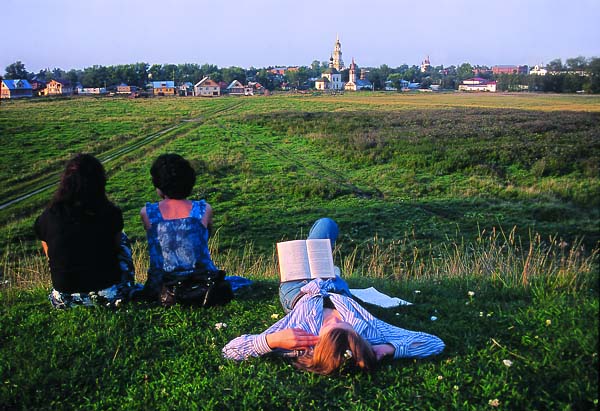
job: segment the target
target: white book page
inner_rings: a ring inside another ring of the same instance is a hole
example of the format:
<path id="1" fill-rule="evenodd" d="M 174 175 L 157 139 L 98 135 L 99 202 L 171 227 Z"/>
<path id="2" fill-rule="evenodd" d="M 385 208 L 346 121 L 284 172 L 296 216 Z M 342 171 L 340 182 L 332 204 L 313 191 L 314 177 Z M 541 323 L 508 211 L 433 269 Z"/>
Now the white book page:
<path id="1" fill-rule="evenodd" d="M 310 270 L 309 259 L 305 240 L 294 240 L 290 241 L 277 243 L 277 248 L 281 281 L 301 280 L 310 278 Z"/>
<path id="2" fill-rule="evenodd" d="M 306 246 L 308 253 L 311 274 L 311 278 L 330 278 L 335 277 L 334 270 L 334 266 L 330 239 L 312 239 L 310 240 L 306 240 Z"/>

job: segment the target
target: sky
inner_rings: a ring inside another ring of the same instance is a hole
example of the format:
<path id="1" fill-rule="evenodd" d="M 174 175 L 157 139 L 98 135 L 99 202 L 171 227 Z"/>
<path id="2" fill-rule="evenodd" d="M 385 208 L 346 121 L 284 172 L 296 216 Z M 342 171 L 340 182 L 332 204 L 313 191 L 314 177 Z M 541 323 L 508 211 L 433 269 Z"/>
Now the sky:
<path id="1" fill-rule="evenodd" d="M 210 63 L 222 67 L 254 67 L 310 65 L 314 60 L 328 61 L 337 35 L 341 42 L 344 62 L 348 65 L 353 58 L 360 67 L 419 65 L 428 55 L 432 65 L 527 65 L 546 64 L 552 60 L 576 57 L 600 57 L 600 0 L 505 0 L 495 1 L 473 0 L 342 0 L 262 0 L 258 1 L 218 0 L 2 0 L 0 34 L 0 70 L 17 61 L 22 61 L 29 72 L 36 72 L 44 68 L 81 69 L 95 65 L 113 65 L 143 62 L 154 64 Z"/>

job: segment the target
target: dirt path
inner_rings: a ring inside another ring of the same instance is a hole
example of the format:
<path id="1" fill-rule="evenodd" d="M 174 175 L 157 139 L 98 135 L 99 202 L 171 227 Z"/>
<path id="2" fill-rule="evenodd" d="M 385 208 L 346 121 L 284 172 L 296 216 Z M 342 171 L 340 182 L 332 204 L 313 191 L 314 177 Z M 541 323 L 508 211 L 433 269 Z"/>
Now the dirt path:
<path id="1" fill-rule="evenodd" d="M 191 123 L 196 123 L 198 126 L 211 119 L 226 112 L 233 110 L 242 104 L 242 102 L 237 102 L 229 106 L 211 111 L 200 117 L 183 120 L 179 123 L 143 138 L 129 145 L 124 146 L 112 151 L 105 155 L 99 155 L 98 158 L 103 164 L 113 161 L 133 152 L 159 139 L 168 133 L 175 131 Z M 60 173 L 53 173 L 45 179 L 36 184 L 33 188 L 26 189 L 27 191 L 5 201 L 0 204 L 0 211 L 33 196 L 54 187 L 58 184 L 60 177 Z"/>

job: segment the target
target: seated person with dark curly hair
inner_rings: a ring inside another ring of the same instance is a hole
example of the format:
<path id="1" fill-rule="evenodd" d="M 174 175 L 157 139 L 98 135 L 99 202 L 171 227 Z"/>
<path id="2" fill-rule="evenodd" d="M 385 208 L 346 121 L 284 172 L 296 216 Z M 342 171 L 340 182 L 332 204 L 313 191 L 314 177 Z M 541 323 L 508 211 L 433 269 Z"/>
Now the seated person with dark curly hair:
<path id="1" fill-rule="evenodd" d="M 158 299 L 165 279 L 184 278 L 198 272 L 214 272 L 218 270 L 211 258 L 208 246 L 209 233 L 212 227 L 213 208 L 204 200 L 194 201 L 186 199 L 191 193 L 196 180 L 195 171 L 187 160 L 177 154 L 162 154 L 155 160 L 150 170 L 152 181 L 158 195 L 162 199 L 157 203 L 148 203 L 140 210 L 141 218 L 146 231 L 149 248 L 150 262 L 147 281 L 143 291 L 143 297 L 147 299 Z"/>

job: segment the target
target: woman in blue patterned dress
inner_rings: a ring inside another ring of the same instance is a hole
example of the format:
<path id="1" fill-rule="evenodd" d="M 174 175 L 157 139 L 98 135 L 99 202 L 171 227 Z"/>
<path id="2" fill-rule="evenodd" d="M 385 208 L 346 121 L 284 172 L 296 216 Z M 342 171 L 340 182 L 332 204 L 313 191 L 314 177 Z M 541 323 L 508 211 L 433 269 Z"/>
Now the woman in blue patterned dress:
<path id="1" fill-rule="evenodd" d="M 164 281 L 187 277 L 195 272 L 218 271 L 211 258 L 208 247 L 208 241 L 212 225 L 212 207 L 204 200 L 194 201 L 186 199 L 191 193 L 196 179 L 195 172 L 190 163 L 178 154 L 162 154 L 155 160 L 150 170 L 152 181 L 158 195 L 162 199 L 157 203 L 148 203 L 140 210 L 141 218 L 146 231 L 149 248 L 150 262 L 147 281 L 143 291 L 144 298 L 158 299 Z"/>

